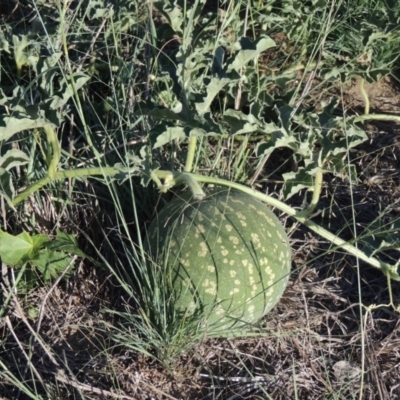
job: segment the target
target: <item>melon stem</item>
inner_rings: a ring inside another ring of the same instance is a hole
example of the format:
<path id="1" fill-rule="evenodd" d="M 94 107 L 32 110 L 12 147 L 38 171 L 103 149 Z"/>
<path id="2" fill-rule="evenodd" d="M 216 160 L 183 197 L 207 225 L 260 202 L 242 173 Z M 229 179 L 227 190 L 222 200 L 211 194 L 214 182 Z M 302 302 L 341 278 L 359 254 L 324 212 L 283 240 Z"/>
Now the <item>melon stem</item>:
<path id="1" fill-rule="evenodd" d="M 309 206 L 306 210 L 303 211 L 303 215 L 304 217 L 308 217 L 312 214 L 316 207 L 319 201 L 320 195 L 322 188 L 323 177 L 323 173 L 320 169 L 315 175 L 314 181 L 313 194 L 311 202 Z"/>
<path id="2" fill-rule="evenodd" d="M 184 169 L 184 172 L 191 172 L 192 169 L 195 156 L 196 147 L 197 143 L 197 137 L 195 136 L 193 136 L 189 138 L 188 151 L 186 162 Z"/>

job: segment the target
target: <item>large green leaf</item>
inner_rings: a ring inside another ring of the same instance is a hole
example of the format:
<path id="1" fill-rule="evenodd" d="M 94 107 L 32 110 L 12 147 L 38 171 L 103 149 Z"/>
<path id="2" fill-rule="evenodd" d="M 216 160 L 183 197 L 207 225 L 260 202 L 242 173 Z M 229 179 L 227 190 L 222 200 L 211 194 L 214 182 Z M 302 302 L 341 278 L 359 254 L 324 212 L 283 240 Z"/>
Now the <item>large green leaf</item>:
<path id="1" fill-rule="evenodd" d="M 7 151 L 5 155 L 4 156 L 0 156 L 0 167 L 6 169 L 4 170 L 9 170 L 14 167 L 17 166 L 21 166 L 26 164 L 29 162 L 29 158 L 25 153 L 18 149 L 12 149 L 8 151 Z"/>
<path id="2" fill-rule="evenodd" d="M 276 46 L 274 40 L 267 36 L 261 37 L 253 42 L 247 37 L 242 37 L 236 45 L 236 49 L 238 50 L 228 62 L 228 66 L 227 71 L 229 72 L 232 70 L 238 71 L 242 68 L 246 66 L 251 60 L 255 61 L 259 57 L 261 53 L 275 46 Z"/>
<path id="3" fill-rule="evenodd" d="M 46 235 L 39 234 L 39 235 L 30 236 L 26 231 L 16 236 L 10 234 L 1 230 L 0 231 L 0 257 L 4 263 L 10 266 L 20 266 L 31 260 L 36 254 L 43 244 L 49 240 Z"/>
<path id="4" fill-rule="evenodd" d="M 174 127 L 167 127 L 165 131 L 162 133 L 157 135 L 156 140 L 153 146 L 153 149 L 159 148 L 176 140 L 180 141 L 184 140 L 187 136 L 184 127 L 176 126 Z"/>
<path id="5" fill-rule="evenodd" d="M 218 94 L 227 84 L 231 82 L 231 79 L 225 78 L 221 79 L 217 77 L 213 77 L 210 81 L 206 87 L 206 92 L 207 94 L 203 102 L 195 104 L 196 109 L 199 114 L 203 114 L 209 111 L 211 104 L 214 99 Z"/>
<path id="6" fill-rule="evenodd" d="M 71 262 L 71 256 L 61 251 L 54 251 L 47 248 L 41 251 L 35 259 L 31 260 L 31 264 L 35 266 L 40 272 L 41 276 L 45 283 L 49 282 L 53 279 L 57 279 L 64 270 L 68 267 Z M 72 268 L 69 270 L 72 271 Z"/>
<path id="7" fill-rule="evenodd" d="M 303 189 L 313 187 L 313 179 L 311 174 L 304 167 L 300 167 L 297 172 L 292 172 L 283 174 L 284 181 L 283 192 L 285 199 L 289 199 L 289 198 Z"/>

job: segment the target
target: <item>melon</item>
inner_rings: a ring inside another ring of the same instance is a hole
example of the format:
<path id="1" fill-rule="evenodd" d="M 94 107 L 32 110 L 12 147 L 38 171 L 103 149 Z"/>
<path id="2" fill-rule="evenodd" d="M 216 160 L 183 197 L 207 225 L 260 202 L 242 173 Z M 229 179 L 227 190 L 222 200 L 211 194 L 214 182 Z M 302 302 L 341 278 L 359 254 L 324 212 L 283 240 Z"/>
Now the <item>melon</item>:
<path id="1" fill-rule="evenodd" d="M 173 303 L 176 311 L 186 316 L 192 315 L 199 310 L 203 310 L 203 327 L 211 334 L 253 326 L 275 306 L 281 297 L 287 285 L 291 266 L 291 251 L 288 238 L 282 225 L 274 214 L 265 204 L 242 192 L 224 189 L 219 189 L 208 193 L 203 200 L 195 200 L 191 194 L 181 194 L 168 203 L 151 223 L 147 233 L 146 250 L 149 254 L 153 267 L 160 266 L 171 275 L 174 296 Z"/>

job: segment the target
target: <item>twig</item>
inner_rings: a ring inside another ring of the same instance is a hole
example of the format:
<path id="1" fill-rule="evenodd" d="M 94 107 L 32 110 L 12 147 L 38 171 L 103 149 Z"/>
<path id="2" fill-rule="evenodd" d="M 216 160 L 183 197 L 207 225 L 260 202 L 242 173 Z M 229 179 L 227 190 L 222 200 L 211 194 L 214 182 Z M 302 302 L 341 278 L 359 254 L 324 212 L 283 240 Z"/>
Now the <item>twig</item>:
<path id="1" fill-rule="evenodd" d="M 45 306 L 46 302 L 50 295 L 61 280 L 70 269 L 70 268 L 74 263 L 77 257 L 75 254 L 67 266 L 54 283 L 47 292 L 43 299 L 41 304 L 39 308 L 39 312 L 38 321 L 36 327 L 36 333 L 39 334 L 39 329 L 40 331 L 41 324 L 43 317 L 43 313 Z"/>

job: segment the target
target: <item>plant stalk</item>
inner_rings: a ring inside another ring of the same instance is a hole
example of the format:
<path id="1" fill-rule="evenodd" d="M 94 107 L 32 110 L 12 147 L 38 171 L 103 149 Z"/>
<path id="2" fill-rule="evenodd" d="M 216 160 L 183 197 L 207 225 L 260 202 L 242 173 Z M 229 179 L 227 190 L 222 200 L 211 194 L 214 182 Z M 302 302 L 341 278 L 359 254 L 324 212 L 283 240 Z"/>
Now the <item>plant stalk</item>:
<path id="1" fill-rule="evenodd" d="M 190 173 L 192 169 L 195 156 L 197 142 L 197 138 L 196 136 L 192 136 L 189 138 L 188 151 L 186 162 L 184 169 L 184 172 L 188 172 Z"/>

